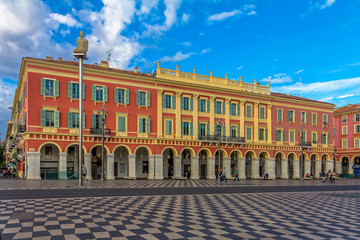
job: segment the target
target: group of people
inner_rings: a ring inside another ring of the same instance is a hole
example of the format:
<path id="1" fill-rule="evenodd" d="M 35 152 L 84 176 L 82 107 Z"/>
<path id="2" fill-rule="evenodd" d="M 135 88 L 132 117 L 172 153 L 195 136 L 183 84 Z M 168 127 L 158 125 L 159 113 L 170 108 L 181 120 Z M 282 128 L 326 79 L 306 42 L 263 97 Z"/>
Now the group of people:
<path id="1" fill-rule="evenodd" d="M 322 174 L 323 177 L 322 182 L 325 182 L 326 180 L 330 180 L 330 183 L 335 183 L 336 174 L 334 170 L 332 171 L 330 168 L 325 174 L 324 170 Z"/>
<path id="2" fill-rule="evenodd" d="M 11 178 L 15 178 L 16 176 L 16 169 L 13 167 L 9 167 L 9 168 L 2 170 L 2 174 L 4 177 Z"/>

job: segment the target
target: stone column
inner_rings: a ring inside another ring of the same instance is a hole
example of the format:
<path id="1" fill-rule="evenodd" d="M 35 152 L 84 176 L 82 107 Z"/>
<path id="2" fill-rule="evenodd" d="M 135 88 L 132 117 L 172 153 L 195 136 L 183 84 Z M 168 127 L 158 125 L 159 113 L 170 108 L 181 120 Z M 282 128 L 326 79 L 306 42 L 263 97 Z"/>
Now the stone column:
<path id="1" fill-rule="evenodd" d="M 275 159 L 273 158 L 269 158 L 265 159 L 265 173 L 268 173 L 268 178 L 271 179 L 276 179 L 275 170 Z"/>
<path id="2" fill-rule="evenodd" d="M 310 159 L 305 159 L 304 162 L 304 176 L 305 178 L 306 174 L 309 174 L 309 176 L 311 172 L 310 171 L 311 168 L 310 163 Z"/>
<path id="3" fill-rule="evenodd" d="M 243 157 L 239 157 L 241 158 L 238 158 L 238 166 L 237 166 L 239 173 L 239 179 L 246 179 L 246 164 L 245 160 L 247 160 Z"/>
<path id="4" fill-rule="evenodd" d="M 252 158 L 251 167 L 251 178 L 254 179 L 258 179 L 260 178 L 259 173 L 259 158 Z"/>
<path id="5" fill-rule="evenodd" d="M 320 178 L 321 166 L 321 160 L 319 159 L 317 160 L 315 160 L 315 175 L 314 177 L 318 179 Z"/>
<path id="6" fill-rule="evenodd" d="M 26 163 L 27 179 L 36 180 L 41 179 L 40 172 L 40 152 L 27 152 L 26 155 Z"/>
<path id="7" fill-rule="evenodd" d="M 213 156 L 209 157 L 207 157 L 207 173 L 206 178 L 209 179 L 216 179 L 215 172 L 215 157 Z"/>
<path id="8" fill-rule="evenodd" d="M 89 180 L 92 180 L 92 168 L 91 170 L 92 164 L 91 165 L 92 154 L 90 153 L 85 153 L 84 156 L 84 163 L 87 169 L 87 174 L 86 178 Z M 79 172 L 80 176 L 82 174 L 80 168 Z"/>
<path id="9" fill-rule="evenodd" d="M 348 164 L 348 168 L 349 174 L 354 174 L 354 172 L 353 168 L 354 162 L 353 161 L 349 161 Z"/>
<path id="10" fill-rule="evenodd" d="M 342 172 L 342 163 L 340 161 L 336 161 L 336 168 L 335 172 L 338 174 L 341 174 Z"/>
<path id="11" fill-rule="evenodd" d="M 112 154 L 107 154 L 107 164 L 106 175 L 106 179 L 110 180 L 114 180 L 115 179 L 114 174 L 114 156 L 116 155 Z"/>
<path id="12" fill-rule="evenodd" d="M 191 159 L 191 173 L 190 178 L 193 179 L 197 179 L 201 178 L 199 176 L 199 157 L 197 156 L 192 156 Z"/>
<path id="13" fill-rule="evenodd" d="M 67 180 L 67 153 L 65 152 L 61 152 L 63 153 L 59 153 L 58 171 L 58 178 L 63 180 Z"/>
<path id="14" fill-rule="evenodd" d="M 173 179 L 177 179 L 182 178 L 181 173 L 181 156 L 175 156 L 174 159 L 174 174 Z"/>
<path id="15" fill-rule="evenodd" d="M 130 154 L 128 158 L 128 169 L 129 167 L 128 172 L 128 177 L 132 179 L 136 179 L 136 155 L 134 154 Z"/>
<path id="16" fill-rule="evenodd" d="M 158 179 L 164 179 L 164 166 L 163 164 L 164 160 L 163 162 L 164 157 L 161 155 L 155 155 L 155 177 L 153 178 Z"/>
<path id="17" fill-rule="evenodd" d="M 300 160 L 298 159 L 293 159 L 293 179 L 300 179 Z"/>
<path id="18" fill-rule="evenodd" d="M 332 172 L 334 168 L 334 160 L 326 160 L 325 167 L 326 165 L 326 173 L 330 168 Z"/>
<path id="19" fill-rule="evenodd" d="M 225 167 L 226 171 L 226 178 L 229 179 L 233 179 L 235 178 L 231 176 L 231 158 L 229 157 L 224 157 L 223 160 L 223 167 Z"/>
<path id="20" fill-rule="evenodd" d="M 154 179 L 155 171 L 155 155 L 150 155 L 148 161 L 149 159 L 148 164 L 148 179 Z"/>
<path id="21" fill-rule="evenodd" d="M 287 179 L 289 178 L 288 169 L 288 159 L 282 159 L 281 162 L 281 178 L 283 179 Z"/>

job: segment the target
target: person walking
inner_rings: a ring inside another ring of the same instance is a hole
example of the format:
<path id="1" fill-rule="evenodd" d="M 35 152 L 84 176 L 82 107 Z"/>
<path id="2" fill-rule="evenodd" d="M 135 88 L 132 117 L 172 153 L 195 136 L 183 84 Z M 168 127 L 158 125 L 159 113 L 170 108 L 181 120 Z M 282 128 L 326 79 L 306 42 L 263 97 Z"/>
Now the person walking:
<path id="1" fill-rule="evenodd" d="M 82 174 L 82 178 L 85 182 L 86 184 L 88 181 L 86 175 L 87 177 L 87 169 L 84 163 L 82 163 L 82 167 L 81 170 Z"/>
<path id="2" fill-rule="evenodd" d="M 226 171 L 225 166 L 222 171 L 222 176 L 225 181 L 226 182 L 227 182 L 226 175 Z"/>
<path id="3" fill-rule="evenodd" d="M 334 170 L 331 172 L 331 184 L 333 182 L 335 185 L 336 174 Z"/>
<path id="4" fill-rule="evenodd" d="M 239 183 L 238 170 L 239 169 L 235 168 L 235 176 L 234 181 L 235 183 L 236 179 L 237 179 Z"/>

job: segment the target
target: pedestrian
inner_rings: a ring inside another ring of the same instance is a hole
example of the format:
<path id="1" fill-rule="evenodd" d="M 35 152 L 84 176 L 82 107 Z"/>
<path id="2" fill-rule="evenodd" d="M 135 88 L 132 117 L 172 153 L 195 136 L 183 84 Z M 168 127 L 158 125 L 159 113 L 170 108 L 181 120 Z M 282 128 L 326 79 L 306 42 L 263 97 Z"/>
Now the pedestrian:
<path id="1" fill-rule="evenodd" d="M 222 172 L 222 167 L 221 169 L 220 167 L 219 171 L 218 175 L 219 173 L 219 179 L 221 183 L 223 181 Z"/>
<path id="2" fill-rule="evenodd" d="M 237 178 L 239 183 L 238 170 L 239 169 L 235 168 L 235 175 L 234 182 L 235 182 Z"/>
<path id="3" fill-rule="evenodd" d="M 225 166 L 222 171 L 222 176 L 225 181 L 226 182 L 227 182 L 226 175 L 226 171 Z"/>
<path id="4" fill-rule="evenodd" d="M 264 180 L 268 180 L 268 174 L 267 172 L 264 176 Z"/>
<path id="5" fill-rule="evenodd" d="M 82 167 L 81 170 L 82 174 L 82 178 L 85 182 L 86 184 L 88 181 L 86 175 L 87 177 L 87 169 L 84 163 L 82 163 Z"/>
<path id="6" fill-rule="evenodd" d="M 334 170 L 331 172 L 331 176 L 332 180 L 331 183 L 332 181 L 335 185 L 336 174 Z"/>
<path id="7" fill-rule="evenodd" d="M 8 170 L 8 178 L 11 178 L 12 174 L 12 171 L 10 167 Z"/>

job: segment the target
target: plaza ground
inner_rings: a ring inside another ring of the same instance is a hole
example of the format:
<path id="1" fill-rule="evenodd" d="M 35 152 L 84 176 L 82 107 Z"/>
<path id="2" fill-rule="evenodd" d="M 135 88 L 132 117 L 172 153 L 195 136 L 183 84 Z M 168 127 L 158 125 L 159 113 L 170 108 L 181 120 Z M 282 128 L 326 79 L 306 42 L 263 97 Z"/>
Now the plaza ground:
<path id="1" fill-rule="evenodd" d="M 1 239 L 155 239 L 360 239 L 359 207 L 360 197 L 360 179 L 340 180 L 333 184 L 323 183 L 319 180 L 275 180 L 271 181 L 257 180 L 245 180 L 237 182 L 220 183 L 214 180 L 138 180 L 134 181 L 124 180 L 102 181 L 94 180 L 83 186 L 79 186 L 77 181 L 26 181 L 15 179 L 0 179 L 0 228 L 2 232 Z"/>

